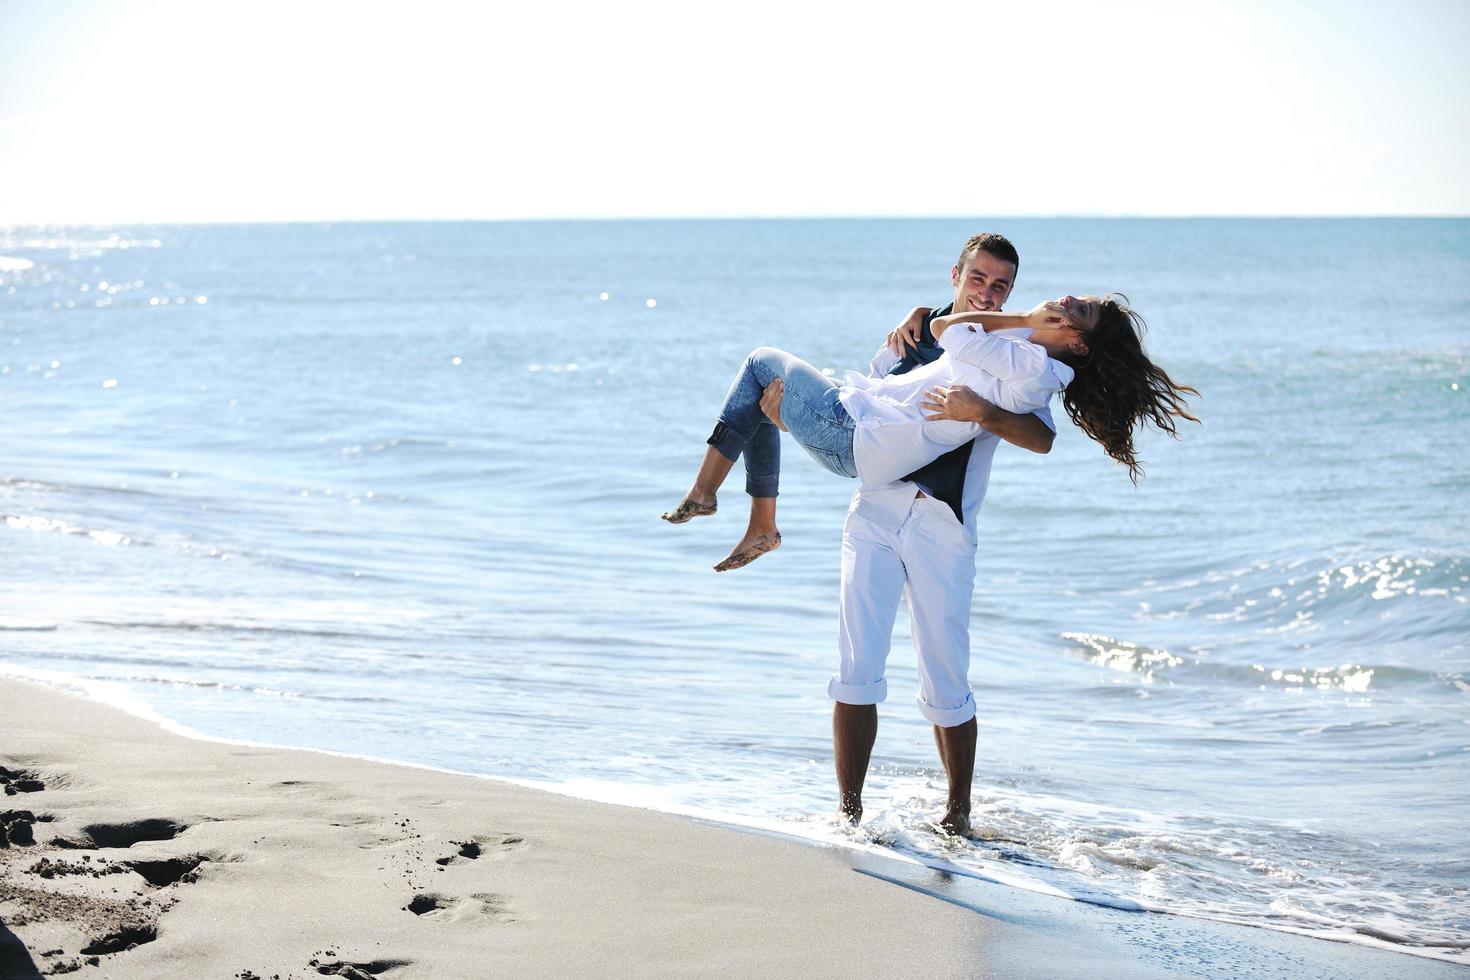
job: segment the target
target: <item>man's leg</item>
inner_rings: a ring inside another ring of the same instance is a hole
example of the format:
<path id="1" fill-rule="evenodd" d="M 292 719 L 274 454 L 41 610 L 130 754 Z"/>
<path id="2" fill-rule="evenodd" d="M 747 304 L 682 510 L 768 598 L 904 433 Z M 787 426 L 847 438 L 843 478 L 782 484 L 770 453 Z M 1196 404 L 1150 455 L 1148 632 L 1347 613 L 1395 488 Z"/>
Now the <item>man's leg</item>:
<path id="1" fill-rule="evenodd" d="M 885 667 L 904 579 L 903 565 L 897 558 L 895 535 L 854 511 L 850 511 L 844 524 L 839 621 L 839 671 L 829 684 L 829 696 L 834 699 L 833 737 L 840 812 L 855 826 L 862 814 L 861 795 L 877 729 L 877 704 L 887 696 Z"/>
<path id="2" fill-rule="evenodd" d="M 833 724 L 833 740 L 836 771 L 839 793 L 839 812 L 850 824 L 857 826 L 863 813 L 862 790 L 877 732 L 878 716 L 876 704 L 853 705 L 834 701 Z"/>
<path id="3" fill-rule="evenodd" d="M 947 728 L 935 725 L 933 729 L 936 743 L 947 776 L 948 792 L 946 812 L 939 825 L 952 834 L 965 835 L 970 828 L 971 796 L 977 741 L 977 721 L 972 718 L 961 725 Z"/>
<path id="4" fill-rule="evenodd" d="M 907 593 L 913 639 L 918 656 L 920 712 L 934 725 L 935 739 L 948 781 L 947 811 L 938 823 L 946 830 L 961 835 L 969 830 L 977 732 L 974 700 L 968 683 L 970 607 L 975 573 L 974 552 L 961 527 L 945 505 L 926 498 L 915 503 L 922 511 L 905 536 L 903 555 L 908 573 Z"/>

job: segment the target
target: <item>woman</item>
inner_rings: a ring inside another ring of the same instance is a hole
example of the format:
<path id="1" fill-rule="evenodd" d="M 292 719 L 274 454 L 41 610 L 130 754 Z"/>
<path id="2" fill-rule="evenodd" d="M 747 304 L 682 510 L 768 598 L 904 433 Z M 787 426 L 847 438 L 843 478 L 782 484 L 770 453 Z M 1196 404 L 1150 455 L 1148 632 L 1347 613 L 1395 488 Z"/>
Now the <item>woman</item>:
<path id="1" fill-rule="evenodd" d="M 774 514 L 779 470 L 779 446 L 759 405 L 762 390 L 778 378 L 785 382 L 780 418 L 799 444 L 829 471 L 875 486 L 898 480 L 979 433 L 977 424 L 928 418 L 922 406 L 926 392 L 938 386 L 965 385 L 1000 407 L 1018 414 L 1037 410 L 1060 390 L 1069 416 L 1114 459 L 1126 465 L 1134 482 L 1142 472 L 1133 447 L 1133 429 L 1148 422 L 1174 436 L 1173 416 L 1199 421 L 1187 411 L 1182 396 L 1197 390 L 1175 384 L 1143 351 L 1140 336 L 1142 320 L 1117 293 L 1105 298 L 1067 296 L 1026 313 L 968 312 L 934 319 L 930 327 L 946 356 L 906 374 L 872 380 L 849 371 L 840 384 L 801 359 L 768 347 L 751 353 L 730 389 L 695 482 L 680 504 L 662 519 L 675 524 L 716 512 L 716 493 L 738 457 L 745 455 L 752 516 L 745 538 L 714 570 L 723 571 L 743 566 L 781 545 Z"/>

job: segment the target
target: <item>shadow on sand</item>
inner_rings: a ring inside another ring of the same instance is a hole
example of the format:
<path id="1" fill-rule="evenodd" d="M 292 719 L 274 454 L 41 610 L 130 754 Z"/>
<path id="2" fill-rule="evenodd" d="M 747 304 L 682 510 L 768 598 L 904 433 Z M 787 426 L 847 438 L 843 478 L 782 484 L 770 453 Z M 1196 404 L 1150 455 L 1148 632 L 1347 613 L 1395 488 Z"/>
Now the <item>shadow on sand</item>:
<path id="1" fill-rule="evenodd" d="M 21 941 L 5 925 L 0 919 L 0 980 L 34 980 L 42 976 L 29 952 Z"/>

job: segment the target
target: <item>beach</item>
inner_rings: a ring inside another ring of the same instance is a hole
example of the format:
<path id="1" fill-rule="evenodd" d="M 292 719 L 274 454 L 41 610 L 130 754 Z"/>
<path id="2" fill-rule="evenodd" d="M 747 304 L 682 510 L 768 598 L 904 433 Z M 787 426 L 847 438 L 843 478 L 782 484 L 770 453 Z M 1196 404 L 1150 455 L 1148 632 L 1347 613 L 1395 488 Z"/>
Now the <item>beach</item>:
<path id="1" fill-rule="evenodd" d="M 963 903 L 963 922 L 1025 907 L 1047 922 L 1094 923 L 1090 953 L 1147 924 L 1216 949 L 1206 920 L 1255 927 L 1225 949 L 1264 949 L 1288 932 L 1456 964 L 1470 963 L 1470 869 L 1463 846 L 1470 782 L 1463 718 L 1470 691 L 1470 457 L 1453 454 L 1469 389 L 1470 223 L 1462 220 L 899 220 L 402 223 L 16 228 L 0 231 L 1 344 L 0 674 L 82 694 L 181 734 L 389 761 L 394 782 L 448 770 L 569 797 L 745 828 L 738 841 L 805 841 L 849 888 L 853 860 L 880 860 L 884 875 Z M 1069 421 L 1046 456 L 1001 447 L 979 519 L 969 672 L 979 731 L 971 838 L 954 842 L 932 833 L 947 790 L 919 693 L 909 616 L 899 613 L 858 836 L 833 824 L 832 706 L 842 528 L 852 489 L 787 447 L 781 483 L 781 550 L 732 575 L 710 572 L 744 526 L 739 479 L 722 490 L 719 515 L 674 528 L 658 519 L 686 487 L 733 369 L 757 346 L 786 348 L 835 373 L 863 365 L 907 308 L 946 302 L 955 247 L 986 226 L 1007 232 L 1026 257 L 1012 309 L 1070 292 L 1123 288 L 1151 323 L 1149 348 L 1176 378 L 1200 388 L 1203 425 L 1145 441 L 1148 476 L 1137 486 Z M 1380 280 L 1436 284 L 1415 343 L 1319 298 L 1368 309 Z M 439 843 L 529 829 L 490 814 L 436 831 Z M 374 820 L 431 818 L 377 794 L 361 804 Z M 435 865 L 448 851 L 423 857 L 432 880 L 471 873 L 484 859 Z M 1158 962 L 1151 940 L 1127 946 L 1122 973 Z M 1026 942 L 992 944 L 959 962 L 992 966 Z M 201 788 L 187 811 L 214 817 L 227 794 Z M 902 917 L 910 889 L 864 882 Z M 1217 275 L 1225 266 L 1264 299 L 1246 304 Z M 303 778 L 291 763 L 252 780 L 261 786 Z M 67 771 L 67 761 L 40 756 L 6 766 Z M 166 886 L 197 901 L 217 861 L 195 883 Z M 654 847 L 623 863 L 658 867 L 670 857 Z M 303 970 L 321 944 L 272 970 Z M 291 788 L 256 807 L 286 813 Z M 108 785 L 98 799 L 120 805 L 131 793 Z M 843 289 L 845 269 L 863 269 L 860 289 Z M 196 820 L 181 841 L 225 826 Z"/>
<path id="2" fill-rule="evenodd" d="M 747 16 L 669 5 L 439 5 L 384 12 L 340 2 L 293 5 L 288 20 L 229 4 L 8 4 L 0 71 L 0 384 L 0 975 L 276 979 L 317 977 L 1470 977 L 1470 453 L 1461 453 L 1470 399 L 1470 184 L 1468 3 L 1230 3 L 910 5 L 866 19 L 837 4 L 777 4 Z M 961 96 L 1001 107 L 1014 133 L 956 123 Z M 940 132 L 961 179 L 936 180 Z M 937 50 L 980 46 L 983 70 Z"/>
<path id="3" fill-rule="evenodd" d="M 594 803 L 481 778 L 335 755 L 182 737 L 120 710 L 38 684 L 0 680 L 0 762 L 9 787 L 3 808 L 10 842 L 0 856 L 0 977 L 78 974 L 122 978 L 304 978 L 323 975 L 387 978 L 625 976 L 1115 977 L 1259 975 L 1393 977 L 1464 976 L 1459 967 L 1377 950 L 1167 915 L 1089 907 L 882 859 L 860 849 L 818 846 L 637 808 Z"/>

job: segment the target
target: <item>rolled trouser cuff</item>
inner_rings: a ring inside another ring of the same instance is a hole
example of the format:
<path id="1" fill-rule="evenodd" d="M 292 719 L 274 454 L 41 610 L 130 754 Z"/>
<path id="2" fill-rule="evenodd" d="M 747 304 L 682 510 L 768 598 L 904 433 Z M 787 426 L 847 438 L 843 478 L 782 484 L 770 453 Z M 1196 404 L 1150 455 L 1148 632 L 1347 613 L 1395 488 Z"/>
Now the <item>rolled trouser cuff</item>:
<path id="1" fill-rule="evenodd" d="M 887 685 L 886 678 L 864 685 L 850 685 L 842 683 L 835 675 L 829 682 L 828 695 L 833 700 L 852 705 L 867 705 L 880 703 L 887 698 Z"/>
<path id="2" fill-rule="evenodd" d="M 916 699 L 921 714 L 934 725 L 945 728 L 956 727 L 969 721 L 977 715 L 973 694 L 967 691 L 964 701 L 960 706 L 952 708 L 938 708 L 925 702 L 921 697 Z"/>
<path id="3" fill-rule="evenodd" d="M 742 438 L 723 420 L 718 420 L 712 433 L 706 441 L 708 445 L 713 447 L 729 460 L 733 462 L 739 458 L 746 444 L 746 440 Z"/>
<path id="4" fill-rule="evenodd" d="M 746 485 L 746 491 L 749 496 L 759 498 L 776 498 L 778 494 L 779 479 L 777 475 L 768 475 L 757 477 L 747 474 Z"/>

